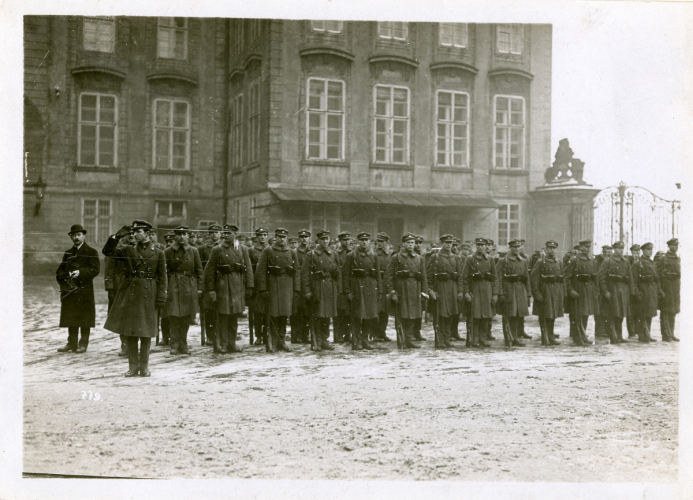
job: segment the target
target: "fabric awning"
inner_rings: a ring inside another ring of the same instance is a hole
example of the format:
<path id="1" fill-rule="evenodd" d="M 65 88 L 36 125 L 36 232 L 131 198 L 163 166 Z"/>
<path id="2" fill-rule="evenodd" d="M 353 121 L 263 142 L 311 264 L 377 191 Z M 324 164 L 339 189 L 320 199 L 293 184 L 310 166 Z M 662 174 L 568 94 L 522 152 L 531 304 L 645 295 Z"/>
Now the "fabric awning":
<path id="1" fill-rule="evenodd" d="M 441 208 L 448 207 L 495 208 L 499 206 L 494 200 L 488 197 L 473 196 L 454 194 L 419 193 L 415 192 L 358 190 L 327 190 L 315 188 L 282 188 L 270 188 L 270 192 L 281 201 L 333 203 L 392 205 Z"/>

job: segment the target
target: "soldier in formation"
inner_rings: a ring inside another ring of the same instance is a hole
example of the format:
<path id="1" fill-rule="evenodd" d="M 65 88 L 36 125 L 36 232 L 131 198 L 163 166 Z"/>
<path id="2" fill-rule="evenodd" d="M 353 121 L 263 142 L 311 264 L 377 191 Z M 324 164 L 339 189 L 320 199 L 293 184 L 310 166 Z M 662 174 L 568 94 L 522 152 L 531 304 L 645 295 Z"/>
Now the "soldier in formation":
<path id="1" fill-rule="evenodd" d="M 200 323 L 205 335 L 205 345 L 212 345 L 215 349 L 217 345 L 215 341 L 216 335 L 216 322 L 217 318 L 216 307 L 216 302 L 210 299 L 209 291 L 204 285 L 202 296 L 200 302 Z M 221 243 L 222 226 L 216 224 L 211 224 L 208 228 L 207 240 L 203 242 L 197 247 L 202 265 L 205 270 L 208 263 L 213 249 Z M 203 283 L 206 284 L 206 277 Z"/>
<path id="2" fill-rule="evenodd" d="M 531 293 L 527 261 L 520 256 L 521 240 L 515 239 L 509 242 L 510 251 L 508 255 L 499 259 L 496 269 L 499 286 L 499 311 L 508 326 L 504 329 L 505 345 L 522 347 L 526 345 L 519 340 L 524 323 L 524 317 L 529 314 L 529 300 Z"/>
<path id="3" fill-rule="evenodd" d="M 675 335 L 675 324 L 676 316 L 680 311 L 681 266 L 680 258 L 677 254 L 679 243 L 678 239 L 672 238 L 667 242 L 668 250 L 660 260 L 657 265 L 657 270 L 663 293 L 663 297 L 660 303 L 660 316 L 662 336 L 662 341 L 673 341 L 678 342 L 679 340 Z"/>
<path id="4" fill-rule="evenodd" d="M 291 318 L 291 342 L 305 344 L 310 342 L 310 336 L 308 308 L 303 293 L 298 295 L 294 304 L 294 313 Z M 301 229 L 298 233 L 298 241 L 295 250 L 296 261 L 300 270 L 306 257 L 310 250 L 310 242 L 311 232 L 305 229 Z"/>
<path id="5" fill-rule="evenodd" d="M 476 252 L 468 258 L 463 269 L 463 290 L 465 301 L 470 304 L 469 314 L 472 324 L 472 334 L 469 342 L 472 347 L 490 347 L 486 342 L 491 326 L 491 321 L 495 314 L 495 306 L 498 300 L 499 288 L 498 280 L 494 260 L 486 253 L 490 241 L 482 237 L 475 240 Z"/>
<path id="6" fill-rule="evenodd" d="M 459 316 L 459 305 L 463 303 L 462 282 L 462 275 L 463 265 L 462 261 L 452 250 L 455 237 L 449 233 L 440 237 L 441 248 L 437 251 L 430 254 L 426 262 L 427 279 L 430 289 L 429 294 L 435 320 L 436 331 L 435 347 L 440 348 L 454 347 L 450 340 L 453 332 L 457 333 L 457 323 Z"/>
<path id="7" fill-rule="evenodd" d="M 635 292 L 630 263 L 623 255 L 624 245 L 622 241 L 613 244 L 613 254 L 606 258 L 599 267 L 597 274 L 601 298 L 600 309 L 611 344 L 625 343 L 622 332 L 623 318 L 627 316 L 630 309 L 630 297 Z"/>
<path id="8" fill-rule="evenodd" d="M 542 346 L 559 345 L 554 333 L 555 319 L 563 316 L 564 311 L 565 289 L 564 273 L 562 261 L 557 258 L 555 254 L 558 243 L 552 239 L 546 242 L 544 253 L 535 263 L 530 276 L 532 292 L 534 299 L 533 314 L 538 316 L 541 334 L 541 342 Z"/>
<path id="9" fill-rule="evenodd" d="M 579 244 L 577 255 L 569 261 L 565 271 L 566 286 L 568 291 L 569 313 L 575 329 L 573 333 L 573 340 L 576 345 L 592 345 L 586 336 L 586 332 L 589 316 L 599 315 L 599 292 L 597 282 L 597 266 L 593 258 L 589 255 L 591 240 L 582 240 Z"/>

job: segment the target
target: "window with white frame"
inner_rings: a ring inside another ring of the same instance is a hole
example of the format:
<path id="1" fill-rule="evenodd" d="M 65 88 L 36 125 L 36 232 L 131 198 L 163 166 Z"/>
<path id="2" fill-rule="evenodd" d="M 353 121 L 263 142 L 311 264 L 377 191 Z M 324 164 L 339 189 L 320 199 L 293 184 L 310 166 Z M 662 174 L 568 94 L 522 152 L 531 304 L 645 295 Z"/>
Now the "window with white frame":
<path id="1" fill-rule="evenodd" d="M 115 22 L 115 17 L 109 16 L 93 16 L 83 18 L 83 46 L 84 50 L 111 53 L 115 52 L 116 25 Z"/>
<path id="2" fill-rule="evenodd" d="M 321 32 L 334 33 L 341 33 L 343 28 L 343 22 L 341 21 L 314 20 L 312 19 L 311 24 L 312 30 Z"/>
<path id="3" fill-rule="evenodd" d="M 189 170 L 190 136 L 190 107 L 187 101 L 165 99 L 155 99 L 154 104 L 154 158 L 153 165 L 155 169 L 182 170 Z"/>
<path id="4" fill-rule="evenodd" d="M 495 116 L 494 132 L 495 136 L 494 167 L 505 169 L 520 169 L 524 168 L 525 110 L 524 100 L 522 97 L 497 95 L 494 102 Z"/>
<path id="5" fill-rule="evenodd" d="M 408 164 L 409 159 L 409 89 L 405 87 L 376 85 L 374 90 L 375 112 L 374 134 L 375 138 L 374 163 Z"/>
<path id="6" fill-rule="evenodd" d="M 116 166 L 117 156 L 117 99 L 115 95 L 92 93 L 84 93 L 80 95 L 79 106 L 78 149 L 78 166 L 112 167 Z"/>
<path id="7" fill-rule="evenodd" d="M 445 46 L 461 48 L 467 48 L 468 32 L 468 27 L 467 23 L 439 23 L 439 42 L 441 46 Z"/>
<path id="8" fill-rule="evenodd" d="M 378 22 L 378 33 L 379 37 L 385 39 L 400 40 L 402 41 L 407 40 L 408 34 L 408 22 L 398 22 L 388 21 L 386 22 Z"/>
<path id="9" fill-rule="evenodd" d="M 243 149 L 244 145 L 243 120 L 243 94 L 238 94 L 231 103 L 231 122 L 232 126 L 231 137 L 232 159 L 232 164 L 233 168 L 240 168 L 243 164 Z"/>
<path id="10" fill-rule="evenodd" d="M 250 86 L 249 92 L 248 113 L 248 161 L 251 163 L 259 161 L 260 143 L 260 97 L 259 92 L 260 86 L 258 81 Z"/>
<path id="11" fill-rule="evenodd" d="M 308 78 L 307 83 L 307 127 L 306 158 L 324 160 L 344 160 L 344 142 L 345 138 L 344 129 L 345 121 L 344 82 L 337 80 L 332 80 L 321 78 Z"/>
<path id="12" fill-rule="evenodd" d="M 250 201 L 249 220 L 249 226 L 248 230 L 251 232 L 254 232 L 257 222 L 257 199 L 252 197 Z"/>
<path id="13" fill-rule="evenodd" d="M 187 214 L 186 202 L 182 201 L 162 201 L 160 200 L 155 202 L 155 216 L 158 218 L 164 218 L 185 219 Z"/>
<path id="14" fill-rule="evenodd" d="M 498 53 L 513 54 L 522 54 L 523 50 L 523 43 L 524 29 L 522 24 L 498 24 L 496 27 L 496 49 Z"/>
<path id="15" fill-rule="evenodd" d="M 158 17 L 158 24 L 157 47 L 157 54 L 159 58 L 177 59 L 182 60 L 187 59 L 187 18 L 181 17 Z"/>
<path id="16" fill-rule="evenodd" d="M 93 243 L 105 243 L 111 233 L 111 201 L 100 199 L 82 199 L 82 224 Z"/>
<path id="17" fill-rule="evenodd" d="M 498 245 L 503 246 L 507 245 L 509 241 L 520 237 L 520 204 L 501 204 L 498 210 Z"/>
<path id="18" fill-rule="evenodd" d="M 469 97 L 467 93 L 439 90 L 437 94 L 436 148 L 436 165 L 441 166 L 468 167 L 469 122 Z"/>

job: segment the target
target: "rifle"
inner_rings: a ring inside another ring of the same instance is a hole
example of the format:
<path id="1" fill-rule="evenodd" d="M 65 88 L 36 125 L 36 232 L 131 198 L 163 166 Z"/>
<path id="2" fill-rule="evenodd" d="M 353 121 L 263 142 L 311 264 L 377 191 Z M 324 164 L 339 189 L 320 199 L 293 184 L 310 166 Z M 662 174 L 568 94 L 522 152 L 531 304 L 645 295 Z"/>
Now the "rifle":
<path id="1" fill-rule="evenodd" d="M 317 331 L 316 333 L 312 304 L 314 303 L 312 296 L 308 303 L 308 309 L 309 327 L 311 335 L 311 350 L 316 351 L 320 350 L 319 345 L 317 338 Z"/>
<path id="2" fill-rule="evenodd" d="M 201 335 L 201 346 L 205 346 L 206 344 L 206 335 L 205 320 L 206 316 L 203 308 L 200 308 L 200 313 Z"/>
<path id="3" fill-rule="evenodd" d="M 248 314 L 249 336 L 249 346 L 252 346 L 254 343 L 254 312 L 253 308 L 251 304 L 248 304 Z"/>
<path id="4" fill-rule="evenodd" d="M 272 353 L 275 352 L 271 328 L 271 323 L 269 297 L 265 305 L 266 310 L 265 314 L 266 332 L 266 352 Z"/>
<path id="5" fill-rule="evenodd" d="M 158 346 L 160 342 L 160 313 L 158 309 L 157 310 L 157 328 L 156 341 L 155 345 Z"/>
<path id="6" fill-rule="evenodd" d="M 439 348 L 443 347 L 442 342 L 440 337 L 439 308 L 439 302 L 440 302 L 438 297 L 436 297 L 436 300 L 428 303 L 432 305 L 434 301 L 435 302 L 434 306 L 435 310 L 433 316 L 434 341 L 434 347 Z"/>

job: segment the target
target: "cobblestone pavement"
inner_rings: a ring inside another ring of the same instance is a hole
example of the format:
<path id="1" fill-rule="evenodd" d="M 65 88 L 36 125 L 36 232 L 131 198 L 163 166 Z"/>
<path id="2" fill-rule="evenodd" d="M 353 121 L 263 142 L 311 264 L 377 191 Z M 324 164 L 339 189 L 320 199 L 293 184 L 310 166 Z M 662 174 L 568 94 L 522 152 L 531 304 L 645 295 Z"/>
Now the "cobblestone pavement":
<path id="1" fill-rule="evenodd" d="M 391 479 L 414 480 L 622 482 L 671 482 L 677 480 L 678 426 L 678 343 L 609 345 L 604 338 L 591 347 L 573 347 L 567 339 L 567 317 L 556 322 L 562 345 L 548 348 L 540 346 L 536 318 L 527 318 L 527 332 L 534 337 L 525 348 L 503 348 L 499 320 L 494 323 L 495 343 L 488 349 L 466 349 L 463 342 L 454 349 L 436 352 L 430 339 L 418 350 L 397 351 L 395 343 L 376 343 L 377 351 L 353 353 L 342 344 L 332 352 L 312 353 L 307 345 L 293 345 L 294 353 L 265 354 L 262 347 L 247 347 L 247 322 L 241 322 L 243 354 L 217 355 L 199 344 L 199 327 L 191 327 L 192 356 L 171 356 L 161 347 L 152 348 L 150 378 L 123 378 L 128 362 L 118 356 L 118 337 L 102 328 L 106 314 L 106 294 L 97 290 L 97 325 L 86 355 L 55 352 L 66 341 L 66 329 L 57 328 L 59 313 L 58 288 L 53 280 L 27 277 L 24 286 L 24 472 L 170 478 Z M 660 340 L 659 323 L 655 320 L 652 336 Z M 427 324 L 423 335 L 432 340 L 431 327 Z M 593 339 L 592 319 L 587 334 Z"/>

